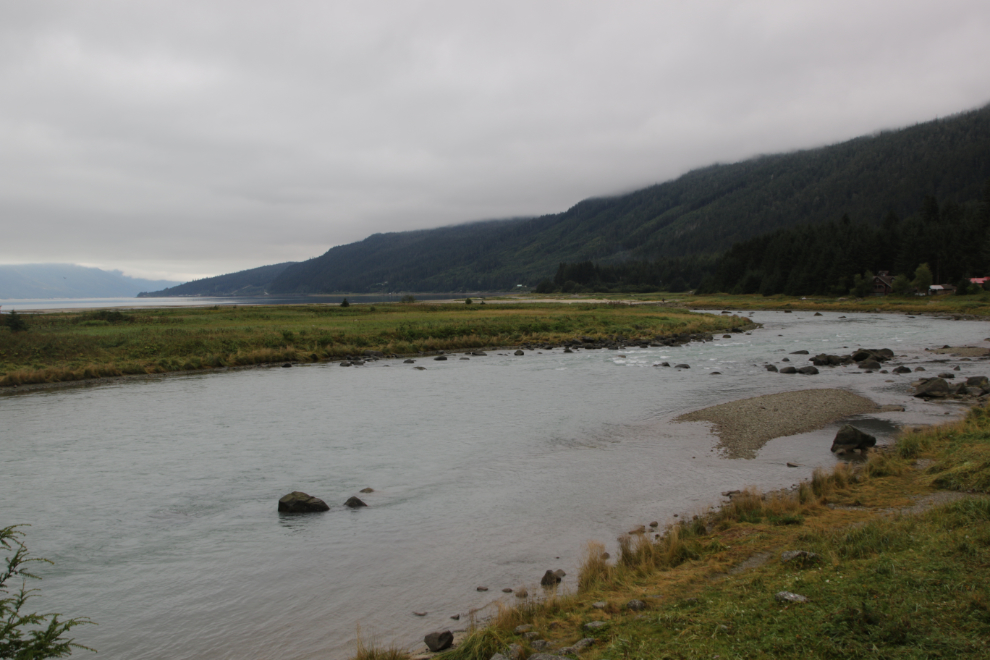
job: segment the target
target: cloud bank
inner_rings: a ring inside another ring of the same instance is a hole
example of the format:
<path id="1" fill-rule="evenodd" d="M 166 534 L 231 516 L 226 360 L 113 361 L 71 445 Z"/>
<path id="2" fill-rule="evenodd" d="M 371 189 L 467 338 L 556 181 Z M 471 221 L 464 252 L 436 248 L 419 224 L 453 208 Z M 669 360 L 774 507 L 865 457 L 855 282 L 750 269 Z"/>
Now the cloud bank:
<path id="1" fill-rule="evenodd" d="M 122 269 L 129 275 L 182 280 L 311 256 L 373 233 L 430 227 L 470 220 L 557 212 L 588 196 L 616 193 L 671 178 L 697 166 L 839 141 L 884 128 L 896 128 L 990 102 L 990 6 L 985 1 L 903 2 L 483 2 L 409 1 L 362 3 L 286 1 L 140 2 L 98 0 L 82 3 L 36 1 L 3 3 L 0 38 L 0 203 L 4 229 L 0 263 L 77 262 Z"/>

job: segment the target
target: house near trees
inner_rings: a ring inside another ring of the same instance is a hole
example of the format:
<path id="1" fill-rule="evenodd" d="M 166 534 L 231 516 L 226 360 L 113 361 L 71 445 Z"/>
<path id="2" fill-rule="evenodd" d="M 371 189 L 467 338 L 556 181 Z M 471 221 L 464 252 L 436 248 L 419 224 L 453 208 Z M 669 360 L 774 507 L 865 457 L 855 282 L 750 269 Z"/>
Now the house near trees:
<path id="1" fill-rule="evenodd" d="M 893 282 L 894 278 L 890 275 L 889 271 L 879 271 L 879 273 L 873 277 L 873 291 L 874 295 L 887 295 L 893 293 Z"/>
<path id="2" fill-rule="evenodd" d="M 950 284 L 946 284 L 936 285 L 934 284 L 929 287 L 929 295 L 942 295 L 951 294 L 955 292 L 956 287 Z"/>

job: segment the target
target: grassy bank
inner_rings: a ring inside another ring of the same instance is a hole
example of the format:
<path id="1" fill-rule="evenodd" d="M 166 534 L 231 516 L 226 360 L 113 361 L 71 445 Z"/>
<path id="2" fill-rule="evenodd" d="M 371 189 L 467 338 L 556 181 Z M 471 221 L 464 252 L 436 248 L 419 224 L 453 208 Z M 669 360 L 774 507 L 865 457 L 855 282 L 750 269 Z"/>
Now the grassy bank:
<path id="1" fill-rule="evenodd" d="M 583 337 L 623 339 L 629 341 L 682 334 L 725 331 L 738 324 L 740 320 L 695 314 L 682 310 L 606 304 L 566 305 L 545 304 L 523 305 L 450 305 L 398 304 L 370 306 L 253 306 L 115 311 L 108 310 L 24 315 L 29 330 L 15 333 L 0 326 L 0 386 L 69 381 L 133 374 L 148 374 L 295 361 L 335 360 L 369 350 L 397 354 L 474 349 L 486 347 L 557 343 Z"/>
<path id="2" fill-rule="evenodd" d="M 621 537 L 619 557 L 607 559 L 602 545 L 590 543 L 576 594 L 549 594 L 515 608 L 501 608 L 488 626 L 474 631 L 456 648 L 441 655 L 444 660 L 485 660 L 517 643 L 525 656 L 535 652 L 534 641 L 513 630 L 525 623 L 553 648 L 567 647 L 586 637 L 595 642 L 577 654 L 586 659 L 669 658 L 990 658 L 990 410 L 974 408 L 963 422 L 902 434 L 896 449 L 872 455 L 864 464 L 841 464 L 832 472 L 819 471 L 793 491 L 765 495 L 748 490 L 729 505 L 668 526 L 657 539 L 650 534 Z M 802 595 L 809 602 L 789 603 L 775 598 L 782 590 Z M 781 561 L 782 551 L 814 552 L 814 557 Z M 626 606 L 633 598 L 646 604 L 642 611 L 631 611 Z M 374 649 L 362 649 L 362 659 L 379 655 Z M 587 622 L 602 621 L 603 626 L 589 630 Z"/>
<path id="3" fill-rule="evenodd" d="M 695 309 L 723 309 L 744 311 L 767 310 L 790 310 L 868 312 L 876 311 L 911 314 L 959 315 L 985 317 L 990 316 L 990 291 L 978 294 L 962 296 L 949 295 L 928 297 L 908 296 L 895 296 L 869 297 L 860 299 L 852 297 L 797 297 L 780 295 L 767 297 L 758 294 L 744 295 L 715 294 L 698 296 L 690 294 L 658 293 L 644 294 L 604 294 L 598 293 L 578 294 L 581 298 L 633 300 L 643 302 L 658 302 L 663 301 L 672 306 Z M 553 294 L 557 299 L 566 300 L 572 296 Z M 547 298 L 536 294 L 530 294 L 535 298 Z"/>

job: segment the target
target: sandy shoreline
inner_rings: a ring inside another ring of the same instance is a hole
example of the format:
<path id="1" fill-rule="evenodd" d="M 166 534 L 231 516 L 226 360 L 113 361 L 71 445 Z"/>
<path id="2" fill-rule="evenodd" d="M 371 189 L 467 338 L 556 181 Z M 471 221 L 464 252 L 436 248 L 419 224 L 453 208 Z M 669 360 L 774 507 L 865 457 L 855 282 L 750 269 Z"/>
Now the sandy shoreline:
<path id="1" fill-rule="evenodd" d="M 881 409 L 876 403 L 862 396 L 840 389 L 810 389 L 766 395 L 723 403 L 679 416 L 673 421 L 678 422 L 705 421 L 714 424 L 713 431 L 720 439 L 720 447 L 728 458 L 754 458 L 759 449 L 770 440 L 815 430 L 845 417 Z"/>

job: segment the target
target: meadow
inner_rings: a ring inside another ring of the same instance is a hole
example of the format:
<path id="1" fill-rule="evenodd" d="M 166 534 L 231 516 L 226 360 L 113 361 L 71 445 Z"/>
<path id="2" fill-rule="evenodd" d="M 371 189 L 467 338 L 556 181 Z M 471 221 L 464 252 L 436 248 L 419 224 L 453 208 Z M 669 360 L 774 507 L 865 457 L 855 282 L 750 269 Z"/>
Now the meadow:
<path id="1" fill-rule="evenodd" d="M 0 387 L 256 365 L 337 360 L 375 350 L 387 355 L 416 355 L 422 353 L 561 343 L 586 337 L 596 340 L 647 341 L 660 336 L 727 331 L 741 322 L 738 318 L 693 314 L 685 310 L 621 304 L 458 304 L 419 304 L 363 305 L 231 306 L 25 314 L 27 331 L 15 332 L 0 326 Z"/>

